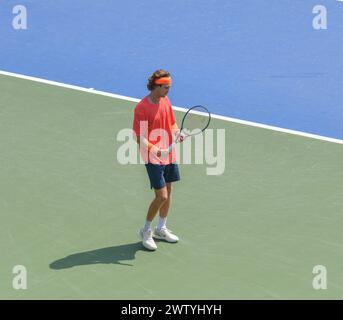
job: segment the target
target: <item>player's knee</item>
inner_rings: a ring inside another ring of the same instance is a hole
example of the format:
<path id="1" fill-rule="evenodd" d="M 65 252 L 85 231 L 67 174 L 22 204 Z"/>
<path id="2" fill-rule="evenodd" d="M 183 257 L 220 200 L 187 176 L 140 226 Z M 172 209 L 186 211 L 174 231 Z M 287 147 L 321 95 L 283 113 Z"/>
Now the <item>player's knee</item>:
<path id="1" fill-rule="evenodd" d="M 161 202 L 166 202 L 168 199 L 168 195 L 166 194 L 159 194 L 158 196 L 157 194 L 157 199 Z"/>

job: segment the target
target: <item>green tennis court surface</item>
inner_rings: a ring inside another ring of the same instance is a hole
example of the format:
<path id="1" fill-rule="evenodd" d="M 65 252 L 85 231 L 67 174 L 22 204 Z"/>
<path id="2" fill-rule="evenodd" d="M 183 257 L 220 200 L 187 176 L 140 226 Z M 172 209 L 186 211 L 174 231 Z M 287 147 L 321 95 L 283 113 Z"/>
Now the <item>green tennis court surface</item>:
<path id="1" fill-rule="evenodd" d="M 0 75 L 0 145 L 1 149 L 0 202 L 0 299 L 318 299 L 341 299 L 343 295 L 343 169 L 343 145 L 212 119 L 211 128 L 226 128 L 226 171 L 220 176 L 206 176 L 206 165 L 181 165 L 182 181 L 174 185 L 174 200 L 168 225 L 181 238 L 178 244 L 159 243 L 157 252 L 146 252 L 136 234 L 144 221 L 147 207 L 152 197 L 143 165 L 119 165 L 116 155 L 120 143 L 115 140 L 119 130 L 131 127 L 134 103 L 116 99 Z M 27 290 L 16 290 L 12 288 L 13 268 L 18 264 L 27 268 Z M 327 267 L 327 290 L 315 290 L 311 284 L 315 275 L 311 272 L 316 264 Z M 183 114 L 176 112 L 179 121 Z"/>

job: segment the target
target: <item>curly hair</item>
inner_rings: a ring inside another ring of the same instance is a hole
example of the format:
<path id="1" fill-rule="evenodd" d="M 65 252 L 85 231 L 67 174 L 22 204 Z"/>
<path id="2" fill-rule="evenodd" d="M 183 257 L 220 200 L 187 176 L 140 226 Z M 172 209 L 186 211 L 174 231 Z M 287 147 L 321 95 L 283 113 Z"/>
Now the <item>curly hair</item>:
<path id="1" fill-rule="evenodd" d="M 147 85 L 148 90 L 152 91 L 157 85 L 155 83 L 156 80 L 160 78 L 166 77 L 170 77 L 170 73 L 169 72 L 165 70 L 160 69 L 158 70 L 157 70 L 149 77 Z"/>

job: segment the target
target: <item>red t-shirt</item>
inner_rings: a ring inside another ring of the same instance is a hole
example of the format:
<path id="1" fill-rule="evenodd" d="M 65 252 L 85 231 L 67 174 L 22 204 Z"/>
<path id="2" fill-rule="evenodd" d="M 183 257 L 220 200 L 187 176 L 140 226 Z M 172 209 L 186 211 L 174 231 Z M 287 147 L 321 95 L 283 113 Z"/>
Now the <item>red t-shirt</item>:
<path id="1" fill-rule="evenodd" d="M 161 98 L 158 104 L 151 104 L 147 95 L 137 105 L 134 111 L 133 132 L 138 136 L 142 136 L 152 144 L 157 146 L 160 149 L 167 149 L 173 141 L 172 127 L 176 122 L 170 101 L 167 96 Z M 166 164 L 176 162 L 175 148 L 166 158 L 158 158 L 153 153 L 143 149 L 142 144 L 140 149 L 142 158 L 145 163 Z"/>

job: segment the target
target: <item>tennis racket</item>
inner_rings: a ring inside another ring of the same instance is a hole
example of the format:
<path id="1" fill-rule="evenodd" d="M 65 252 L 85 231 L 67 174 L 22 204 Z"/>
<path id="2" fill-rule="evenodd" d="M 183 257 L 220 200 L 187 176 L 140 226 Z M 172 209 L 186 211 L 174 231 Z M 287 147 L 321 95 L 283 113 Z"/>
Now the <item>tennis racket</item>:
<path id="1" fill-rule="evenodd" d="M 211 119 L 211 115 L 209 111 L 204 106 L 198 105 L 194 106 L 187 111 L 182 120 L 180 132 L 184 139 L 191 136 L 194 136 L 201 133 L 209 126 Z M 177 137 L 174 142 L 170 145 L 168 149 L 169 154 L 175 146 L 180 141 Z"/>

